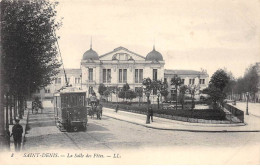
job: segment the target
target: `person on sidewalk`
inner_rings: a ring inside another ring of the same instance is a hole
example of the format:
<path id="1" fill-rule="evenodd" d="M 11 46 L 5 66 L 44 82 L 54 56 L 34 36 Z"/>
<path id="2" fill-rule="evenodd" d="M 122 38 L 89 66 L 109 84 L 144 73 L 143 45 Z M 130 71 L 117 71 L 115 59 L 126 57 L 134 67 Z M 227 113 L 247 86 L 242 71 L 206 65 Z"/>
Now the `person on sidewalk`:
<path id="1" fill-rule="evenodd" d="M 150 107 L 147 108 L 147 113 L 146 114 L 147 116 L 146 120 L 146 124 L 150 124 L 150 115 L 149 111 Z"/>
<path id="2" fill-rule="evenodd" d="M 150 118 L 153 123 L 153 110 L 151 106 L 150 106 L 148 110 L 149 118 L 150 121 Z"/>
<path id="3" fill-rule="evenodd" d="M 18 119 L 15 120 L 15 125 L 12 127 L 12 131 L 11 136 L 13 136 L 15 148 L 15 151 L 20 151 L 21 145 L 22 140 L 23 128 L 19 123 L 20 120 Z"/>
<path id="4" fill-rule="evenodd" d="M 115 110 L 116 114 L 118 112 L 119 106 L 117 103 Z"/>

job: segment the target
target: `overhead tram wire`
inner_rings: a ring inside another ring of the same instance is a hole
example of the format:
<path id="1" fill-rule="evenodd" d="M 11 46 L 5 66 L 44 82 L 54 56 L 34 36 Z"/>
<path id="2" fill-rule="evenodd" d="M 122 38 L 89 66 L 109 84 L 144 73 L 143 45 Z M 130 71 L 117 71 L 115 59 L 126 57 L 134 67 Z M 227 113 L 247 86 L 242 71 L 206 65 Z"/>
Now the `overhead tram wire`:
<path id="1" fill-rule="evenodd" d="M 55 36 L 58 48 L 59 53 L 61 60 L 63 68 L 64 74 L 65 75 L 66 87 L 70 86 L 69 85 L 67 78 L 66 71 L 65 70 L 63 61 L 62 56 L 60 50 L 59 44 L 57 38 L 56 34 L 53 30 L 53 32 Z"/>

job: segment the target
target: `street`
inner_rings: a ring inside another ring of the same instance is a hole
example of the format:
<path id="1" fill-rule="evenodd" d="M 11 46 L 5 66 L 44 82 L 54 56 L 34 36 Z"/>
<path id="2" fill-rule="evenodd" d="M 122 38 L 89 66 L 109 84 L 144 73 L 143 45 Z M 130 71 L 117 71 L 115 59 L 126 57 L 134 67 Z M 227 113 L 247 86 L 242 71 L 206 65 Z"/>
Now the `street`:
<path id="1" fill-rule="evenodd" d="M 161 130 L 153 129 L 110 118 L 103 116 L 101 120 L 89 119 L 88 127 L 86 132 L 60 132 L 55 125 L 52 108 L 46 108 L 43 112 L 43 114 L 29 114 L 28 130 L 26 136 L 24 147 L 24 152 L 30 152 L 55 151 L 59 150 L 66 151 L 100 151 L 109 155 L 117 153 L 125 157 L 131 155 L 131 157 L 138 156 L 145 152 L 147 157 L 144 161 L 150 157 L 153 158 L 155 154 L 157 158 L 150 161 L 154 162 L 159 161 L 161 157 L 172 158 L 166 161 L 172 163 L 191 163 L 195 164 L 206 163 L 219 163 L 228 164 L 244 162 L 251 163 L 260 162 L 258 157 L 249 157 L 245 155 L 250 149 L 250 153 L 254 153 L 259 156 L 259 152 L 260 136 L 259 132 L 235 133 L 205 133 Z M 237 159 L 242 157 L 246 160 Z M 134 152 L 134 156 L 132 156 L 132 152 Z"/>

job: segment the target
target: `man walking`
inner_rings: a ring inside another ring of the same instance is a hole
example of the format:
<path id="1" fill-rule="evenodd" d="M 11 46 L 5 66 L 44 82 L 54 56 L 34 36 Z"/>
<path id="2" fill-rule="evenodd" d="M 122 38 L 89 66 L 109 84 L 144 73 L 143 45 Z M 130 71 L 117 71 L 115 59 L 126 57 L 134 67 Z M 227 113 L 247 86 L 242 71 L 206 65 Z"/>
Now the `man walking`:
<path id="1" fill-rule="evenodd" d="M 19 121 L 21 120 L 17 119 L 15 120 L 15 124 L 12 128 L 12 132 L 11 136 L 13 136 L 15 148 L 15 151 L 20 151 L 22 139 L 23 128 L 19 123 Z"/>
<path id="2" fill-rule="evenodd" d="M 151 106 L 150 106 L 148 110 L 149 118 L 150 121 L 150 118 L 153 123 L 153 110 Z"/>

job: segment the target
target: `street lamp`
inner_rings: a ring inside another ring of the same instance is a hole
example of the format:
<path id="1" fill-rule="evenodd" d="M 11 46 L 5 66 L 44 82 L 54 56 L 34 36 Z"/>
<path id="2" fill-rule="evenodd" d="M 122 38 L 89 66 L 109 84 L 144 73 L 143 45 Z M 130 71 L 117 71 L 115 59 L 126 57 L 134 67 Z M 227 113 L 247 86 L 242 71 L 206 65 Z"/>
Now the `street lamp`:
<path id="1" fill-rule="evenodd" d="M 157 95 L 158 108 L 159 110 L 159 97 L 161 96 L 160 91 Z"/>
<path id="2" fill-rule="evenodd" d="M 248 102 L 249 96 L 249 92 L 246 92 L 247 103 L 246 110 L 246 115 L 249 115 L 248 110 Z"/>

